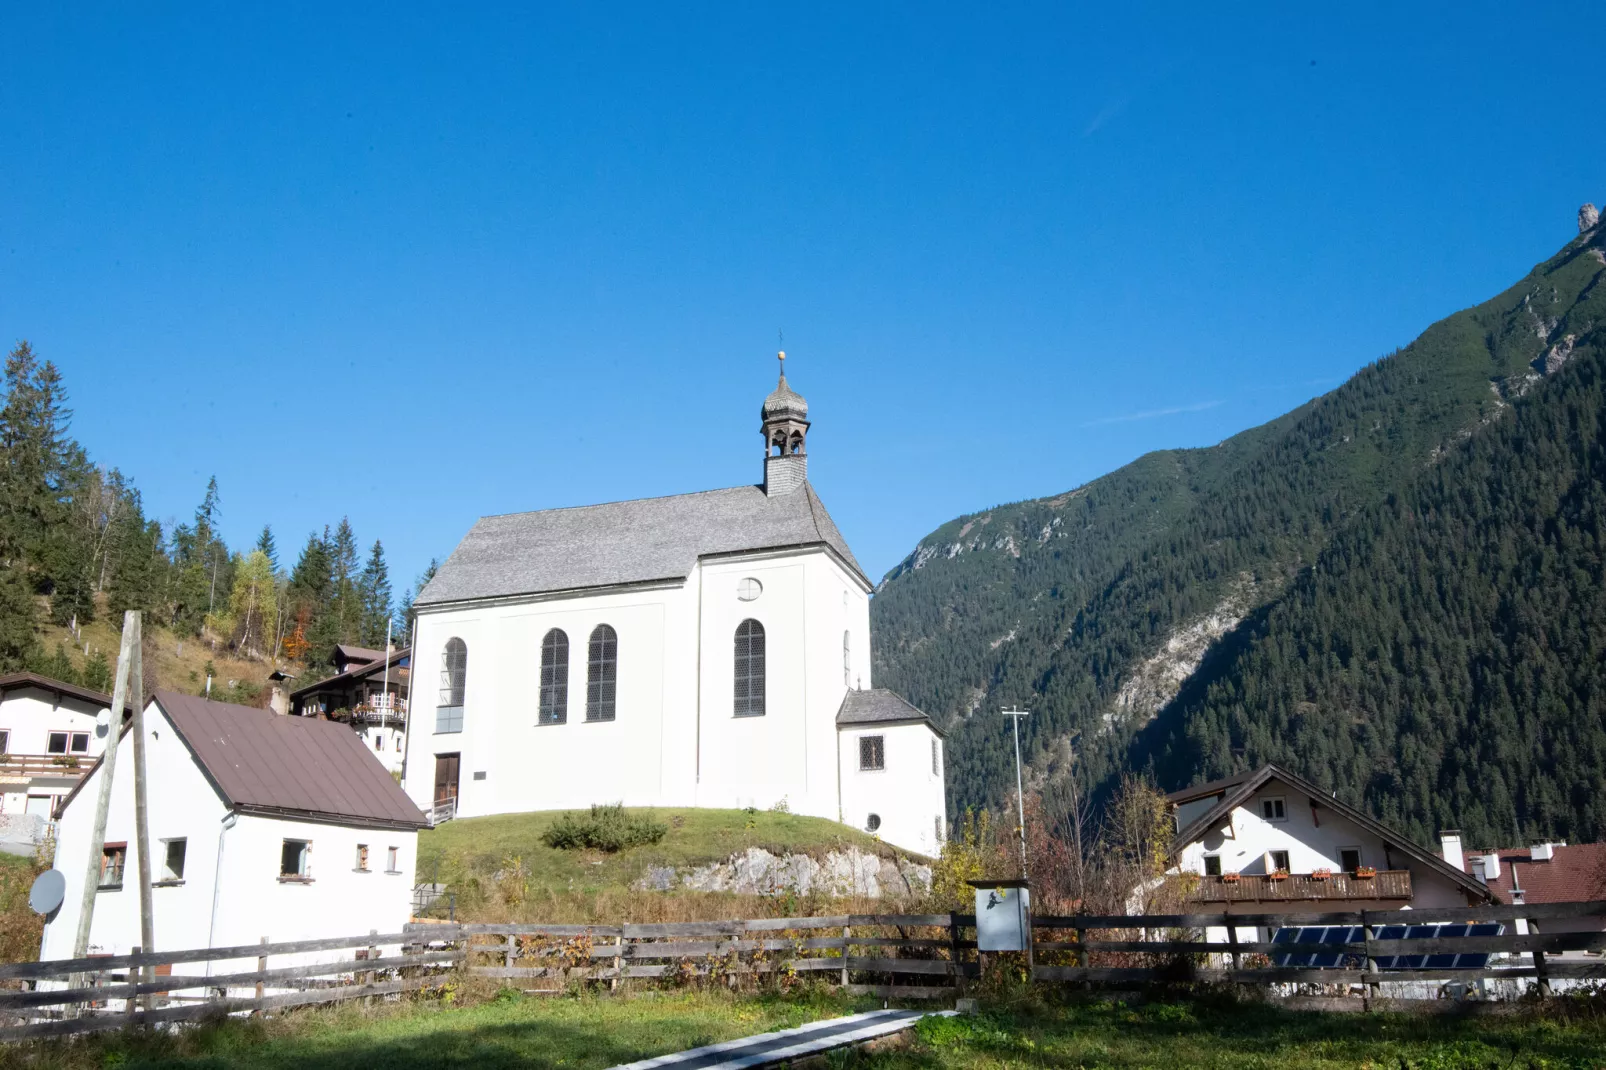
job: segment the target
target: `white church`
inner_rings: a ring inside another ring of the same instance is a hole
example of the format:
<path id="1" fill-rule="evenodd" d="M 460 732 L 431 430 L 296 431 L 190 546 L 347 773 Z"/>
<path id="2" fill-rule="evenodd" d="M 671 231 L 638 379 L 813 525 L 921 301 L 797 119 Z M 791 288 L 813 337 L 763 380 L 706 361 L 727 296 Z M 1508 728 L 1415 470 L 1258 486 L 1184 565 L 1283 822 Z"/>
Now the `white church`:
<path id="1" fill-rule="evenodd" d="M 417 598 L 413 692 L 404 788 L 421 809 L 463 817 L 623 803 L 628 806 L 788 809 L 864 829 L 908 850 L 935 855 L 945 836 L 944 739 L 926 715 L 889 691 L 872 687 L 869 624 L 870 583 L 807 478 L 807 403 L 787 385 L 784 373 L 761 409 L 765 454 L 762 484 L 650 499 L 486 517 L 477 522 Z"/>

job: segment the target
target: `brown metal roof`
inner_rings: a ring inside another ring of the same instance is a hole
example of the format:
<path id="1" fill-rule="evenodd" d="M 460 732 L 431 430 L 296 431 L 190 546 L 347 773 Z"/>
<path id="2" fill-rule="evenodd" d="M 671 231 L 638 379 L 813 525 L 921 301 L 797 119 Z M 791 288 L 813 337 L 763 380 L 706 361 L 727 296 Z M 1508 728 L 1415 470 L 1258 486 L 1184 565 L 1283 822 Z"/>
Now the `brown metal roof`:
<path id="1" fill-rule="evenodd" d="M 403 828 L 426 828 L 427 820 L 380 762 L 349 727 L 336 722 L 278 715 L 266 710 L 216 702 L 193 696 L 159 690 L 153 698 L 176 728 L 228 806 L 246 812 Z"/>
<path id="2" fill-rule="evenodd" d="M 59 695 L 76 698 L 109 709 L 114 696 L 31 672 L 18 672 L 0 676 L 0 698 L 5 692 L 31 687 L 53 692 Z M 132 711 L 132 706 L 125 706 L 125 714 Z"/>

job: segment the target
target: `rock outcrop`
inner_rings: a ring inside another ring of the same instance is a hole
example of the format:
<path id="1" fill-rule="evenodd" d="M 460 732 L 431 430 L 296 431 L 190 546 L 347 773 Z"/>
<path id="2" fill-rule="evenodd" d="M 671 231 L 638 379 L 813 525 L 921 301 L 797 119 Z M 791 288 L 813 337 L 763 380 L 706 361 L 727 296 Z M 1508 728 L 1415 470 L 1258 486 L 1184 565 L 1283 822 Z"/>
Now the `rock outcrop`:
<path id="1" fill-rule="evenodd" d="M 1580 233 L 1587 232 L 1598 224 L 1600 216 L 1599 212 L 1593 203 L 1586 203 L 1578 210 L 1578 226 Z"/>
<path id="2" fill-rule="evenodd" d="M 651 866 L 635 886 L 640 891 L 666 891 L 674 889 L 761 895 L 805 894 L 899 898 L 928 891 L 931 884 L 931 867 L 904 859 L 890 859 L 852 847 L 829 851 L 822 861 L 806 854 L 776 855 L 757 847 L 735 854 L 727 861 L 679 870 L 672 866 Z"/>

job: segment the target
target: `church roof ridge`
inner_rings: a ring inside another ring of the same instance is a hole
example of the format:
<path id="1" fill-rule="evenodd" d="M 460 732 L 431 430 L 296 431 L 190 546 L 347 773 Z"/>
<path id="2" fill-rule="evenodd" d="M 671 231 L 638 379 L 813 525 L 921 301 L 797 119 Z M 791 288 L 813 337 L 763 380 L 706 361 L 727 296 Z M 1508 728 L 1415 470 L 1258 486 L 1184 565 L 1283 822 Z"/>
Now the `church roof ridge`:
<path id="1" fill-rule="evenodd" d="M 483 514 L 477 519 L 482 520 L 534 515 L 538 514 L 603 508 L 645 502 L 665 501 L 671 499 L 722 494 L 744 490 L 750 487 L 758 487 L 762 489 L 760 484 L 745 484 L 730 487 L 716 488 L 659 495 L 652 495 L 628 499 L 617 499 L 604 502 L 554 506 L 532 510 L 523 510 L 494 514 Z"/>
<path id="2" fill-rule="evenodd" d="M 804 482 L 802 493 L 769 496 L 756 484 L 648 498 L 484 516 L 475 523 L 414 602 L 419 607 L 478 600 L 685 579 L 702 557 L 818 545 L 828 546 L 867 587 L 869 582 L 811 484 Z"/>

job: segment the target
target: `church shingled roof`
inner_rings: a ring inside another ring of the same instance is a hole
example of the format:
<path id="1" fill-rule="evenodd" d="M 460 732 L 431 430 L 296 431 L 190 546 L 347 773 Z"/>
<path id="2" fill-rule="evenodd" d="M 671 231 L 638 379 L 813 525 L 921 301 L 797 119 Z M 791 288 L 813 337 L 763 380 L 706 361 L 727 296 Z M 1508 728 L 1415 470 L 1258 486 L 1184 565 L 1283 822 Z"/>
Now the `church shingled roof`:
<path id="1" fill-rule="evenodd" d="M 472 600 L 686 579 L 699 557 L 815 545 L 829 546 L 868 587 L 868 580 L 811 485 L 804 484 L 804 492 L 770 496 L 755 485 L 656 498 L 484 517 L 475 524 L 414 602 L 420 607 Z"/>
<path id="2" fill-rule="evenodd" d="M 860 690 L 849 689 L 845 694 L 836 719 L 838 726 L 923 722 L 940 736 L 944 735 L 923 711 L 889 689 L 873 688 Z"/>
<path id="3" fill-rule="evenodd" d="M 761 417 L 766 418 L 779 415 L 790 415 L 802 418 L 807 418 L 808 407 L 806 400 L 790 388 L 783 373 L 780 377 L 777 388 L 767 396 L 761 408 Z"/>

